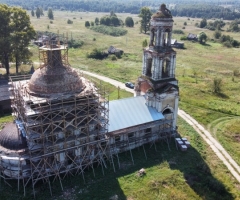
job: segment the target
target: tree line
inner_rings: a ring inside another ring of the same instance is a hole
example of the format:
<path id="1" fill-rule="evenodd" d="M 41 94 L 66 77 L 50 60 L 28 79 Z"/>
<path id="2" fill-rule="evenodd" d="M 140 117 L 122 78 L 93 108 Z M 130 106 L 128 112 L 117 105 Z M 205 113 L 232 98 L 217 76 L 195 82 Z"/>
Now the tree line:
<path id="1" fill-rule="evenodd" d="M 90 0 L 88 1 L 81 0 L 63 1 L 57 0 L 53 1 L 41 0 L 43 1 L 32 0 L 34 1 L 24 0 L 3 0 L 1 1 L 11 5 L 16 5 L 20 6 L 25 9 L 30 10 L 35 10 L 36 7 L 40 7 L 46 11 L 50 8 L 54 10 L 58 9 L 59 10 L 83 11 L 96 12 L 109 12 L 112 10 L 116 13 L 127 13 L 138 14 L 142 7 L 147 7 L 151 8 L 151 11 L 154 12 L 158 9 L 162 1 L 122 1 L 120 2 L 112 0 L 106 1 L 107 0 L 99 1 Z M 206 19 L 215 18 L 221 18 L 225 20 L 232 20 L 240 18 L 240 12 L 235 12 L 235 8 L 236 9 L 240 10 L 240 2 L 236 4 L 231 8 L 225 8 L 218 5 L 218 1 L 210 1 L 202 4 L 200 0 L 189 1 L 191 0 L 169 0 L 165 2 L 170 9 L 173 16 L 181 16 L 201 18 L 208 18 Z M 171 4 L 176 4 L 174 6 Z"/>

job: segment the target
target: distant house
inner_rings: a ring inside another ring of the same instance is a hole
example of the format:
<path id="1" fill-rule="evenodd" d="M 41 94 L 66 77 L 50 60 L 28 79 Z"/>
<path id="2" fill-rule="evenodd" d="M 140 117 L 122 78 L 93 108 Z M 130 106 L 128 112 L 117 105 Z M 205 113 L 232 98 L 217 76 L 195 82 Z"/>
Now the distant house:
<path id="1" fill-rule="evenodd" d="M 184 43 L 183 42 L 179 42 L 175 39 L 171 39 L 171 46 L 175 48 L 180 48 L 178 49 L 184 48 Z"/>
<path id="2" fill-rule="evenodd" d="M 197 35 L 195 34 L 189 33 L 187 37 L 188 41 L 189 40 L 197 41 L 198 39 Z"/>

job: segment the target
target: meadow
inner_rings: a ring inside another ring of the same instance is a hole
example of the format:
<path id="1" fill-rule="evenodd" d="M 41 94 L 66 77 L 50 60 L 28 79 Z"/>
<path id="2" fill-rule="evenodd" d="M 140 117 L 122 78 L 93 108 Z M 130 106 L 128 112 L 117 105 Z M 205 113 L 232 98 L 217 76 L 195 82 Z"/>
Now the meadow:
<path id="1" fill-rule="evenodd" d="M 159 144 L 157 153 L 153 153 L 153 148 L 149 148 L 148 161 L 144 160 L 144 153 L 138 149 L 134 150 L 135 165 L 131 165 L 128 153 L 122 154 L 120 158 L 126 166 L 131 166 L 124 170 L 120 170 L 115 173 L 108 169 L 106 178 L 99 174 L 94 180 L 90 173 L 86 173 L 89 177 L 85 184 L 77 177 L 65 180 L 65 184 L 70 188 L 64 193 L 58 192 L 59 186 L 55 186 L 55 193 L 61 193 L 61 196 L 55 196 L 54 199 L 107 199 L 116 194 L 122 199 L 143 199 L 147 196 L 152 199 L 240 199 L 239 184 L 233 178 L 226 168 L 190 126 L 186 124 L 183 120 L 179 119 L 178 124 L 180 134 L 189 138 L 194 148 L 185 153 L 175 150 L 174 142 L 171 142 L 171 152 L 165 144 Z M 199 23 L 201 19 L 182 17 L 175 17 L 174 22 L 174 29 L 182 29 L 186 34 L 191 33 L 198 34 L 203 31 L 207 34 L 208 40 L 206 44 L 202 45 L 196 42 L 184 41 L 185 49 L 175 49 L 177 57 L 176 77 L 179 81 L 180 93 L 180 107 L 211 131 L 214 135 L 228 151 L 231 156 L 240 164 L 239 144 L 240 136 L 240 126 L 239 122 L 240 110 L 240 97 L 238 93 L 240 86 L 240 76 L 234 76 L 234 70 L 239 70 L 240 48 L 227 48 L 213 39 L 213 31 L 194 27 L 195 23 Z M 54 20 L 50 21 L 46 16 L 39 18 L 31 17 L 31 21 L 35 29 L 39 31 L 48 31 L 67 35 L 71 39 L 84 41 L 84 45 L 77 49 L 69 49 L 69 61 L 72 67 L 101 74 L 123 82 L 130 81 L 134 82 L 141 73 L 142 63 L 142 41 L 149 38 L 148 34 L 140 33 L 139 16 L 124 13 L 116 15 L 124 21 L 127 16 L 131 16 L 135 23 L 133 28 L 122 27 L 129 32 L 123 36 L 115 37 L 95 32 L 85 27 L 85 21 L 94 21 L 96 17 L 101 18 L 105 13 L 54 11 Z M 112 62 L 111 57 L 102 60 L 89 59 L 85 56 L 95 48 L 107 50 L 110 45 L 124 50 L 123 57 Z M 219 94 L 213 94 L 212 89 L 213 80 L 217 77 L 223 81 L 223 91 Z M 31 59 L 35 63 L 39 62 L 37 46 L 31 45 L 31 49 L 34 54 Z M 147 170 L 146 176 L 140 178 L 136 177 L 136 171 L 143 167 Z M 230 35 L 240 42 L 240 34 L 227 32 L 227 24 L 222 34 Z M 182 35 L 173 34 L 173 38 L 179 40 Z M 44 186 L 40 186 L 39 193 L 45 190 Z M 8 193 L 2 193 L 3 197 L 13 191 L 9 189 Z M 67 24 L 68 19 L 72 20 L 74 24 Z M 32 197 L 29 191 L 27 199 Z M 48 198 L 49 194 L 45 194 L 44 198 Z M 29 66 L 23 66 L 25 70 Z M 39 66 L 34 64 L 35 69 Z"/>

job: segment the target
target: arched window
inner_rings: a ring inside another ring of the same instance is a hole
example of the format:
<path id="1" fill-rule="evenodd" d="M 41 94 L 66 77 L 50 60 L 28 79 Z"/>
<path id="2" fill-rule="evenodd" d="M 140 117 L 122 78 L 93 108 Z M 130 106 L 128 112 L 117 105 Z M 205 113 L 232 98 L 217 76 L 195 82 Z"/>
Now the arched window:
<path id="1" fill-rule="evenodd" d="M 169 29 L 165 29 L 165 39 L 164 40 L 165 44 L 164 42 L 165 46 L 171 46 L 171 30 Z"/>
<path id="2" fill-rule="evenodd" d="M 162 77 L 165 78 L 169 77 L 170 63 L 170 59 L 169 58 L 165 58 L 163 61 L 162 70 Z"/>
<path id="3" fill-rule="evenodd" d="M 146 68 L 146 76 L 150 76 L 151 78 L 152 75 L 152 71 L 151 73 L 152 69 L 152 57 L 149 55 L 147 59 Z"/>

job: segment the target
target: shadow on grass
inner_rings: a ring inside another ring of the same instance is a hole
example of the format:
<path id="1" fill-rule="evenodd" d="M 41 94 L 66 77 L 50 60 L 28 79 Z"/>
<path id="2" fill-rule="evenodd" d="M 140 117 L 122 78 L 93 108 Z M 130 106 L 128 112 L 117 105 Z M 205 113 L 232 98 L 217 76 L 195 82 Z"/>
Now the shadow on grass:
<path id="1" fill-rule="evenodd" d="M 220 97 L 225 99 L 229 99 L 229 96 L 225 94 L 220 92 L 221 93 L 213 93 L 218 97 Z"/>
<path id="2" fill-rule="evenodd" d="M 211 47 L 211 45 L 207 43 L 199 43 L 203 46 Z"/>
<path id="3" fill-rule="evenodd" d="M 194 195 L 203 199 L 223 199 L 230 200 L 235 198 L 227 191 L 224 185 L 213 176 L 210 169 L 198 151 L 192 147 L 185 152 L 178 151 L 173 140 L 170 143 L 170 150 L 165 142 L 160 142 L 156 144 L 156 152 L 153 146 L 145 145 L 147 160 L 142 147 L 132 150 L 134 165 L 129 151 L 119 154 L 119 166 L 117 157 L 114 158 L 114 165 L 117 171 L 114 172 L 112 164 L 108 162 L 103 175 L 101 166 L 94 166 L 94 172 L 91 168 L 85 171 L 84 175 L 85 179 L 85 184 L 81 175 L 77 176 L 69 176 L 62 181 L 64 190 L 63 192 L 58 181 L 51 182 L 53 197 L 50 194 L 48 184 L 38 183 L 36 187 L 36 193 L 37 199 L 71 199 L 94 200 L 109 199 L 113 200 L 137 199 L 144 199 L 144 194 L 147 199 L 159 199 L 159 191 L 163 192 L 167 200 L 171 197 L 177 199 L 194 199 Z M 31 184 L 27 189 L 27 196 L 23 198 L 21 193 L 16 192 L 17 182 L 12 189 L 2 183 L 0 195 L 1 200 L 8 199 L 33 199 Z M 142 177 L 137 177 L 137 172 L 142 168 L 146 169 L 146 175 Z M 180 190 L 187 198 L 181 198 Z M 188 191 L 196 193 L 188 195 Z M 179 179 L 184 180 L 179 182 Z"/>

